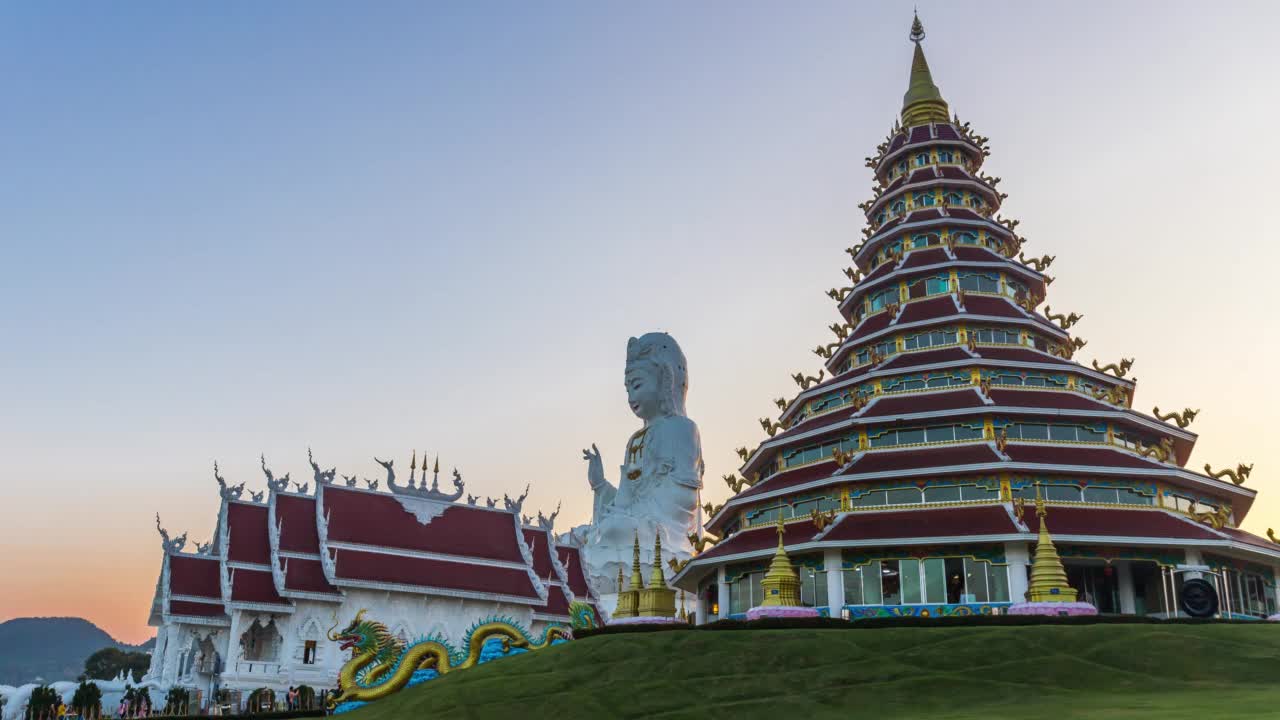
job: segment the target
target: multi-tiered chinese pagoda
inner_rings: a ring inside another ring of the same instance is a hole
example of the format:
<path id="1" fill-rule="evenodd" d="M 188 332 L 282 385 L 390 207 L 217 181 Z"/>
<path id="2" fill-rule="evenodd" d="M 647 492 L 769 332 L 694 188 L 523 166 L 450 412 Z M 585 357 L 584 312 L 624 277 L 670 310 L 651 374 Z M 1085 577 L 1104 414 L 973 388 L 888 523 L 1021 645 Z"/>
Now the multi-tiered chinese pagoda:
<path id="1" fill-rule="evenodd" d="M 845 271 L 853 286 L 829 291 L 841 314 L 833 342 L 816 348 L 826 367 L 814 376 L 794 375 L 801 388 L 776 421 L 762 420 L 769 437 L 752 452 L 742 449 L 741 477 L 725 478 L 737 494 L 713 512 L 705 530 L 723 539 L 693 559 L 673 580 L 680 588 L 699 593 L 699 618 L 737 617 L 763 602 L 761 581 L 776 550 L 778 517 L 785 519 L 786 550 L 801 573 L 803 603 L 835 616 L 993 614 L 1024 600 L 1040 521 L 1028 502 L 1040 491 L 1047 501 L 1047 523 L 1073 589 L 1102 613 L 1176 614 L 1186 582 L 1197 577 L 1213 584 L 1223 613 L 1259 617 L 1275 614 L 1280 545 L 1238 529 L 1256 494 L 1242 484 L 1250 468 L 1202 472 L 1184 467 L 1197 436 L 1187 429 L 1196 411 L 1146 414 L 1135 409 L 1131 361 L 1083 364 L 1072 358 L 1084 343 L 1067 332 L 1079 316 L 1052 312 L 1044 303 L 1052 278 L 1044 273 L 1053 258 L 1027 258 L 1014 221 L 1001 218 L 999 180 L 982 173 L 988 142 L 953 117 L 932 77 L 921 44 L 925 32 L 917 19 L 912 28 L 914 56 L 900 120 L 869 162 L 877 183 L 874 198 L 863 205 L 868 222 L 864 242 L 848 250 L 855 266 Z"/>

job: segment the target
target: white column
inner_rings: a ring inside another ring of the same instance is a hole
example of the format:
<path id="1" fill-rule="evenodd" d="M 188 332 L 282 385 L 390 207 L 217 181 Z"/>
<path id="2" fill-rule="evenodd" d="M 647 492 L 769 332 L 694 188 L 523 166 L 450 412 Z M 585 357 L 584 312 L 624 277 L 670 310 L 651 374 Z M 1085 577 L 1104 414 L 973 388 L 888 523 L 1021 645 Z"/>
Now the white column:
<path id="1" fill-rule="evenodd" d="M 723 619 L 728 618 L 730 611 L 730 588 L 729 584 L 725 579 L 725 568 L 723 565 L 717 568 L 716 573 L 718 588 L 718 601 L 719 609 L 718 618 Z"/>
<path id="2" fill-rule="evenodd" d="M 1185 564 L 1190 565 L 1200 565 L 1204 564 L 1203 559 L 1198 549 L 1194 548 L 1185 548 Z M 1187 572 L 1181 574 L 1184 579 L 1203 578 L 1203 573 L 1199 572 Z"/>
<path id="3" fill-rule="evenodd" d="M 824 554 L 824 569 L 827 575 L 827 601 L 830 617 L 837 618 L 842 617 L 842 611 L 845 605 L 842 564 L 842 553 L 840 549 L 827 549 Z"/>
<path id="4" fill-rule="evenodd" d="M 1280 613 L 1280 565 L 1276 566 L 1273 566 L 1273 571 L 1275 579 L 1275 586 L 1273 589 L 1274 595 L 1274 599 L 1276 603 L 1276 612 Z"/>
<path id="5" fill-rule="evenodd" d="M 694 596 L 695 620 L 695 625 L 704 625 L 707 621 L 706 593 L 705 589 L 699 584 L 698 589 Z"/>
<path id="6" fill-rule="evenodd" d="M 1030 563 L 1030 555 L 1028 545 L 1023 542 L 1007 542 L 1005 546 L 1005 554 L 1008 564 L 1010 601 L 1014 603 L 1025 602 L 1028 589 L 1028 567 Z"/>
<path id="7" fill-rule="evenodd" d="M 1124 614 L 1136 614 L 1135 588 L 1132 571 L 1132 563 L 1128 561 L 1117 561 L 1113 563 L 1117 577 L 1118 590 L 1120 607 L 1120 612 Z"/>

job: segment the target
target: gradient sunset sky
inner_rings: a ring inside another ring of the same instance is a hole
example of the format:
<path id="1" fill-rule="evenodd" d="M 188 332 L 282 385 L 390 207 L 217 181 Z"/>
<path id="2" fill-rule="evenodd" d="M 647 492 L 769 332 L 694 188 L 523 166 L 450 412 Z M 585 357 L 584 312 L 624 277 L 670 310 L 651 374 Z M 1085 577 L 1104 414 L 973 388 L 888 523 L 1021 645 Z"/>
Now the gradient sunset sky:
<path id="1" fill-rule="evenodd" d="M 514 495 L 532 482 L 528 509 L 563 507 L 559 528 L 586 521 L 591 508 L 581 448 L 598 442 L 612 477 L 636 420 L 626 407 L 622 376 L 626 338 L 652 330 L 671 331 L 689 356 L 691 416 L 702 427 L 708 501 L 723 501 L 737 446 L 761 440 L 757 418 L 777 414 L 770 399 L 797 391 L 788 374 L 821 366 L 811 351 L 838 316 L 825 290 L 838 284 L 865 221 L 856 205 L 872 195 L 865 159 L 891 128 L 907 85 L 911 2 L 719 2 L 35 3 L 0 5 L 0 618 L 80 614 L 126 641 L 141 642 L 161 556 L 153 515 L 197 542 L 210 538 L 216 513 L 215 458 L 230 481 L 261 490 L 260 453 L 277 473 L 308 481 L 307 448 L 341 473 L 380 477 L 374 454 L 406 466 L 414 448 L 461 470 L 472 492 Z M 987 172 L 1000 178 L 1030 255 L 1056 254 L 1049 306 L 1086 316 L 1073 331 L 1089 341 L 1077 360 L 1136 358 L 1137 410 L 1201 408 L 1193 467 L 1257 463 L 1248 485 L 1262 491 L 1243 527 L 1280 527 L 1279 442 L 1266 436 L 1280 403 L 1276 380 L 1280 250 L 1265 212 L 1276 205 L 1280 48 L 1266 33 L 1280 22 L 1280 3 L 1024 3 L 920 2 L 934 77 L 953 110 L 992 140 Z"/>

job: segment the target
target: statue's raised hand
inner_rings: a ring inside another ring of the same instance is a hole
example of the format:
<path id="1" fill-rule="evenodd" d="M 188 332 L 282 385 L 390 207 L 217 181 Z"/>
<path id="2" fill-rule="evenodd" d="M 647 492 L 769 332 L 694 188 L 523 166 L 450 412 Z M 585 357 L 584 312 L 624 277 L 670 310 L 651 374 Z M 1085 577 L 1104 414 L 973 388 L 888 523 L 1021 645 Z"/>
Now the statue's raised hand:
<path id="1" fill-rule="evenodd" d="M 590 485 L 593 489 L 600 487 L 606 483 L 601 455 L 594 442 L 589 450 L 583 449 L 583 458 L 588 461 L 588 477 Z"/>

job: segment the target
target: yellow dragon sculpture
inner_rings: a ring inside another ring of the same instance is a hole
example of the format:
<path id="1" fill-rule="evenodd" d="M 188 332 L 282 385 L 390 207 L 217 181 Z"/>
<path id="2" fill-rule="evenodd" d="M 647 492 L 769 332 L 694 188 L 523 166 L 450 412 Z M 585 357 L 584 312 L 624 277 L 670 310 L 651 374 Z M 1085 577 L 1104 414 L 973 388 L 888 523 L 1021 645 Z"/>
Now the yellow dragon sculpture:
<path id="1" fill-rule="evenodd" d="M 779 430 L 786 430 L 787 428 L 785 424 L 772 421 L 767 418 L 760 418 L 759 422 L 761 426 L 770 437 L 774 437 Z"/>
<path id="2" fill-rule="evenodd" d="M 734 449 L 735 451 L 741 459 L 744 462 L 749 459 L 751 453 L 746 446 Z"/>
<path id="3" fill-rule="evenodd" d="M 1022 263 L 1041 273 L 1051 265 L 1056 258 L 1056 256 L 1045 255 L 1040 258 L 1028 258 L 1020 252 L 1017 259 Z"/>
<path id="4" fill-rule="evenodd" d="M 743 489 L 753 485 L 745 478 L 738 478 L 735 474 L 723 475 L 722 478 L 734 494 L 740 493 Z"/>
<path id="5" fill-rule="evenodd" d="M 1110 363 L 1104 366 L 1100 366 L 1095 358 L 1092 362 L 1093 368 L 1100 372 L 1111 372 L 1117 377 L 1124 378 L 1134 363 L 1134 359 L 1130 358 L 1122 358 L 1119 364 L 1114 363 Z"/>
<path id="6" fill-rule="evenodd" d="M 838 302 L 843 302 L 848 295 L 853 292 L 854 288 L 852 287 L 847 287 L 843 288 L 831 288 L 826 292 L 827 296 Z"/>
<path id="7" fill-rule="evenodd" d="M 1083 316 L 1073 312 L 1067 315 L 1059 313 L 1053 313 L 1050 306 L 1045 306 L 1045 315 L 1047 319 L 1058 324 L 1064 330 L 1068 329 L 1084 318 Z"/>
<path id="8" fill-rule="evenodd" d="M 483 661 L 484 647 L 490 639 L 501 638 L 503 655 L 515 648 L 526 650 L 540 650 L 557 641 L 573 640 L 570 628 L 558 625 L 549 626 L 536 641 L 514 622 L 496 619 L 480 623 L 469 631 L 464 641 L 464 652 L 455 652 L 442 640 L 428 639 L 406 646 L 393 636 L 382 623 L 365 618 L 368 609 L 361 609 L 344 630 L 335 633 L 337 622 L 327 635 L 342 651 L 354 650 L 354 656 L 339 671 L 338 691 L 330 699 L 328 705 L 331 711 L 344 703 L 357 702 L 362 703 L 382 699 L 408 686 L 415 673 L 421 670 L 432 670 L 441 675 L 475 666 Z"/>
<path id="9" fill-rule="evenodd" d="M 820 370 L 817 376 L 806 376 L 801 373 L 796 373 L 790 376 L 802 390 L 807 390 L 812 386 L 821 383 L 825 374 L 825 370 Z"/>
<path id="10" fill-rule="evenodd" d="M 708 547 L 712 546 L 718 543 L 721 539 L 708 535 L 704 535 L 700 537 L 695 533 L 688 535 L 688 538 L 694 549 L 695 553 L 701 553 Z"/>
<path id="11" fill-rule="evenodd" d="M 1181 413 L 1162 413 L 1157 406 L 1153 410 L 1153 415 L 1158 419 L 1164 422 L 1174 421 L 1178 427 L 1184 429 L 1188 427 L 1200 411 L 1199 409 L 1193 410 L 1189 408 L 1184 409 Z"/>
<path id="12" fill-rule="evenodd" d="M 1141 457 L 1153 457 L 1161 462 L 1168 462 L 1174 455 L 1174 445 L 1172 439 L 1164 436 L 1156 445 L 1145 446 L 1138 442 L 1136 450 Z"/>
<path id="13" fill-rule="evenodd" d="M 1235 469 L 1224 469 L 1220 471 L 1213 471 L 1210 464 L 1206 463 L 1204 467 L 1206 474 L 1215 479 L 1229 478 L 1235 485 L 1241 485 L 1249 476 L 1253 467 L 1253 464 L 1246 465 L 1242 463 L 1238 464 Z"/>

